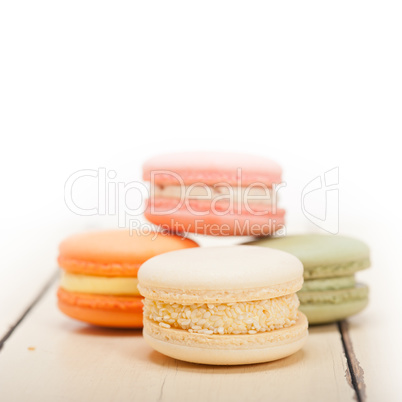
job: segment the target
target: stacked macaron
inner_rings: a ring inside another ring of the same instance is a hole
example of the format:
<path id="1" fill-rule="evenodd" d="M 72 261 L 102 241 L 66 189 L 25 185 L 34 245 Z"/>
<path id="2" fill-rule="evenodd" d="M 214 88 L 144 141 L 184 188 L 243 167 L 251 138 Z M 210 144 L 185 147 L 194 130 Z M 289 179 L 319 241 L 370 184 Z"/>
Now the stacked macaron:
<path id="1" fill-rule="evenodd" d="M 305 281 L 302 288 L 298 293 L 301 305 L 300 310 L 304 312 L 311 324 L 321 324 L 341 320 L 357 313 L 364 309 L 368 303 L 368 286 L 356 282 L 355 273 L 370 266 L 369 248 L 366 244 L 359 240 L 349 237 L 318 234 L 310 234 L 275 238 L 267 238 L 248 243 L 250 245 L 263 246 L 288 252 L 299 258 L 303 264 Z"/>
<path id="2" fill-rule="evenodd" d="M 230 247 L 209 247 L 176 251 L 155 257 L 143 264 L 139 272 L 139 289 L 144 298 L 144 337 L 153 348 L 162 353 L 175 358 L 196 363 L 228 365 L 233 364 L 245 364 L 270 361 L 290 355 L 300 349 L 304 343 L 307 335 L 307 321 L 304 315 L 298 311 L 299 302 L 295 292 L 301 288 L 303 280 L 302 274 L 303 270 L 301 262 L 294 256 L 280 251 L 255 247 L 234 246 Z"/>
<path id="3" fill-rule="evenodd" d="M 153 256 L 170 251 L 198 246 L 191 240 L 172 235 L 168 236 L 157 233 L 140 234 L 123 230 L 121 231 L 107 231 L 86 233 L 69 237 L 60 244 L 58 262 L 62 270 L 62 275 L 58 295 L 58 305 L 61 311 L 72 318 L 96 325 L 114 327 L 142 327 L 142 300 L 137 287 L 137 273 L 142 263 Z"/>
<path id="4" fill-rule="evenodd" d="M 186 153 L 160 155 L 149 160 L 143 165 L 143 179 L 150 183 L 151 193 L 144 216 L 151 222 L 174 232 L 196 233 L 216 236 L 269 235 L 281 228 L 284 223 L 284 210 L 277 208 L 277 186 L 281 181 L 282 170 L 278 164 L 264 157 L 239 154 L 212 152 L 192 152 Z"/>

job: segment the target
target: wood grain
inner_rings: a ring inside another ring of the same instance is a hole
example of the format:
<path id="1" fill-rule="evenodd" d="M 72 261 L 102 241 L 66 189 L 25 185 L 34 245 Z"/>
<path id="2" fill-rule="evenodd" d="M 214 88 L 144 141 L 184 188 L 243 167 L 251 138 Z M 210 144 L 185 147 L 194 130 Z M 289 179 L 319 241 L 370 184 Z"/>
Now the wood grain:
<path id="1" fill-rule="evenodd" d="M 348 364 L 348 368 L 346 372 L 346 377 L 349 384 L 355 389 L 356 395 L 356 399 L 360 402 L 364 402 L 366 399 L 366 385 L 364 379 L 364 372 L 356 355 L 354 349 L 349 332 L 349 325 L 346 319 L 338 323 L 338 327 L 342 338 L 342 342 L 347 360 Z"/>

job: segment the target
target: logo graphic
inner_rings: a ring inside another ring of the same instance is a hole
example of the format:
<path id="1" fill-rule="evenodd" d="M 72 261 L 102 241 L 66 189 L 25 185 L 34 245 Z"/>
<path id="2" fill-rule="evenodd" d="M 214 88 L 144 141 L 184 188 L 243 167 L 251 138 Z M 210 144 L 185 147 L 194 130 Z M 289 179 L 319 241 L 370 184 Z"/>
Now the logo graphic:
<path id="1" fill-rule="evenodd" d="M 338 186 L 339 182 L 339 166 L 324 173 L 324 175 L 318 176 L 309 182 L 304 188 L 301 195 L 301 206 L 303 214 L 314 224 L 320 228 L 332 234 L 337 234 L 339 231 L 339 190 Z"/>
<path id="2" fill-rule="evenodd" d="M 75 214 L 84 216 L 103 215 L 116 216 L 119 228 L 129 228 L 136 231 L 143 223 L 144 215 L 152 223 L 152 217 L 158 216 L 157 230 L 169 232 L 185 233 L 190 232 L 218 235 L 248 235 L 257 236 L 268 235 L 282 228 L 284 211 L 277 207 L 278 191 L 287 185 L 283 182 L 267 184 L 257 181 L 251 183 L 243 179 L 242 168 L 237 169 L 236 180 L 211 184 L 202 182 L 187 184 L 179 174 L 168 170 L 151 171 L 149 183 L 138 181 L 125 182 L 117 179 L 117 172 L 102 167 L 98 169 L 86 169 L 75 172 L 66 181 L 64 191 L 65 204 Z M 227 217 L 226 221 L 218 223 L 210 217 Z M 180 221 L 176 217 L 184 216 L 185 225 L 177 226 Z M 93 196 L 88 203 L 88 195 Z"/>

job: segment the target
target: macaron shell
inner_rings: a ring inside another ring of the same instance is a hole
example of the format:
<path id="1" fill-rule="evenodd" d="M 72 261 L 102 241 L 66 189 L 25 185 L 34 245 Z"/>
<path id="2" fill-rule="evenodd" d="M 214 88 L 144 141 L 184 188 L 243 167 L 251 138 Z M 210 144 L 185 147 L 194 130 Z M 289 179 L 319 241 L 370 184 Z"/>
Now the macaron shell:
<path id="1" fill-rule="evenodd" d="M 304 266 L 304 278 L 318 278 L 336 276 L 344 276 L 352 274 L 357 271 L 369 267 L 370 263 L 368 246 L 363 242 L 357 239 L 349 237 L 336 235 L 311 234 L 301 235 L 262 239 L 247 243 L 246 244 L 273 248 L 288 252 L 294 255 L 300 259 Z"/>
<path id="2" fill-rule="evenodd" d="M 144 263 L 139 272 L 138 276 L 141 292 L 141 287 L 176 290 L 180 293 L 201 290 L 211 291 L 236 290 L 244 291 L 284 284 L 302 279 L 303 267 L 300 261 L 290 254 L 277 250 L 246 246 L 231 246 L 227 247 L 206 247 L 175 251 L 157 256 Z"/>
<path id="3" fill-rule="evenodd" d="M 146 219 L 155 224 L 169 229 L 174 232 L 194 233 L 215 236 L 265 236 L 270 235 L 283 228 L 285 222 L 284 218 L 285 212 L 283 209 L 276 209 L 275 213 L 269 212 L 259 215 L 250 213 L 243 207 L 240 212 L 234 211 L 224 214 L 218 214 L 211 210 L 211 204 L 203 202 L 202 214 L 195 213 L 184 205 L 181 208 L 175 209 L 176 202 L 175 200 L 166 201 L 171 203 L 171 208 L 167 206 L 165 200 L 163 206 L 164 210 L 169 209 L 175 210 L 171 213 L 162 213 L 154 212 L 159 209 L 154 207 L 151 201 L 148 202 L 146 209 L 144 213 Z M 154 203 L 160 202 L 156 198 Z M 261 206 L 265 210 L 267 206 Z"/>
<path id="4" fill-rule="evenodd" d="M 369 290 L 367 286 L 362 284 L 356 284 L 354 287 L 342 289 L 317 291 L 298 292 L 298 296 L 300 301 L 300 305 L 299 310 L 306 314 L 310 324 L 322 324 L 332 322 L 343 319 L 358 313 L 368 305 L 368 300 Z"/>
<path id="5" fill-rule="evenodd" d="M 303 279 L 299 278 L 285 283 L 256 288 L 234 289 L 216 290 L 188 289 L 161 288 L 138 286 L 141 295 L 148 299 L 164 301 L 165 303 L 192 304 L 215 303 L 230 303 L 245 302 L 277 298 L 297 292 L 302 287 Z"/>
<path id="6" fill-rule="evenodd" d="M 166 329 L 160 327 L 144 318 L 144 328 L 143 332 L 144 338 L 151 347 L 163 354 L 181 360 L 194 363 L 217 365 L 232 365 L 262 363 L 283 358 L 292 354 L 301 349 L 305 342 L 308 334 L 308 325 L 306 317 L 300 312 L 298 320 L 292 327 L 253 335 L 212 335 L 192 334 L 184 330 Z"/>
<path id="7" fill-rule="evenodd" d="M 64 270 L 72 274 L 77 274 L 107 277 L 137 277 L 138 271 L 141 265 L 136 263 L 103 263 L 72 259 L 59 256 L 58 259 L 58 265 Z"/>
<path id="8" fill-rule="evenodd" d="M 140 234 L 135 231 L 120 230 L 108 231 L 92 232 L 75 235 L 68 238 L 61 243 L 59 247 L 59 256 L 58 261 L 60 267 L 72 273 L 91 275 L 110 276 L 124 276 L 135 277 L 141 264 L 148 259 L 156 255 L 177 249 L 182 249 L 198 246 L 195 242 L 189 239 L 184 239 L 178 236 L 152 232 L 145 234 Z"/>
<path id="9" fill-rule="evenodd" d="M 309 324 L 313 325 L 318 324 L 324 324 L 345 319 L 360 312 L 367 307 L 368 303 L 368 299 L 363 299 L 361 300 L 355 300 L 338 304 L 327 304 L 329 303 L 321 304 L 317 303 L 313 304 L 300 304 L 299 310 L 303 312 L 308 318 Z"/>
<path id="10" fill-rule="evenodd" d="M 158 155 L 146 161 L 143 167 L 143 177 L 144 181 L 152 181 L 156 184 L 171 184 L 175 185 L 190 184 L 200 182 L 210 185 L 221 182 L 227 183 L 238 186 L 240 180 L 242 186 L 246 186 L 257 182 L 261 182 L 265 184 L 280 183 L 282 170 L 277 163 L 263 156 L 220 152 L 186 152 L 184 153 L 177 153 Z"/>
<path id="11" fill-rule="evenodd" d="M 267 215 L 284 215 L 285 211 L 274 206 L 256 202 L 250 202 L 246 205 L 236 203 L 232 202 L 227 198 L 217 200 L 215 199 L 188 199 L 184 200 L 180 198 L 159 197 L 155 196 L 147 200 L 147 206 L 150 205 L 150 213 L 154 215 L 168 215 L 173 214 L 177 211 L 187 211 L 193 215 L 198 215 L 199 218 L 205 215 L 213 209 L 213 213 L 218 216 L 223 216 L 229 213 L 236 216 L 251 215 L 258 215 L 262 216 Z"/>
<path id="12" fill-rule="evenodd" d="M 143 305 L 141 297 L 132 296 L 128 297 L 124 296 L 112 296 L 75 293 L 67 291 L 59 287 L 57 294 L 58 300 L 58 306 L 61 311 L 72 318 L 92 324 L 101 326 L 137 328 L 142 326 L 142 309 Z"/>
<path id="13" fill-rule="evenodd" d="M 70 305 L 59 301 L 58 304 L 59 309 L 65 314 L 71 318 L 90 324 L 98 326 L 116 328 L 142 328 L 143 320 L 142 312 L 132 313 L 121 311 L 106 311 L 83 307 Z"/>

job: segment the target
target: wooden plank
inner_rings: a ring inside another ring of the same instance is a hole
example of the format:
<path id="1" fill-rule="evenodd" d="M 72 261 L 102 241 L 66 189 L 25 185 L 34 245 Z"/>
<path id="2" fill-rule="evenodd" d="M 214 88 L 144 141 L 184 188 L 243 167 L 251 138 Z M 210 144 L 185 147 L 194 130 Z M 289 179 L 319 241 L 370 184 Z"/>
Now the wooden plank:
<path id="1" fill-rule="evenodd" d="M 57 269 L 49 279 L 34 299 L 30 303 L 22 314 L 14 320 L 14 321 L 9 327 L 8 331 L 4 332 L 0 340 L 0 350 L 19 325 L 29 314 L 36 305 L 51 286 L 59 279 L 59 273 Z"/>
<path id="2" fill-rule="evenodd" d="M 0 269 L 0 340 L 4 337 L 23 315 L 34 300 L 41 292 L 57 269 L 58 245 L 63 238 L 81 230 L 87 230 L 99 227 L 99 223 L 95 222 L 91 225 L 80 221 L 77 216 L 71 223 L 48 225 L 38 232 L 38 227 L 31 217 L 31 221 L 27 221 L 27 225 L 23 229 L 15 228 L 11 230 L 7 227 L 0 228 L 0 239 L 2 240 L 1 259 L 3 269 Z"/>
<path id="3" fill-rule="evenodd" d="M 402 382 L 399 368 L 402 357 L 401 337 L 402 331 L 401 309 L 402 303 L 402 295 L 400 291 L 400 272 L 399 268 L 402 264 L 402 257 L 397 238 L 392 239 L 387 235 L 386 243 L 379 238 L 376 247 L 372 250 L 373 266 L 368 272 L 358 274 L 362 281 L 370 284 L 370 305 L 364 312 L 349 319 L 347 328 L 350 354 L 360 369 L 356 368 L 358 380 L 361 384 L 362 394 L 362 401 L 366 397 L 368 401 L 402 401 Z"/>
<path id="4" fill-rule="evenodd" d="M 26 400 L 56 401 L 60 400 L 79 401 L 110 401 L 114 400 L 153 401 L 215 401 L 220 400 L 243 401 L 247 400 L 262 401 L 270 400 L 281 401 L 353 401 L 354 391 L 345 381 L 346 362 L 336 325 L 311 328 L 309 339 L 304 349 L 291 357 L 275 362 L 265 364 L 231 367 L 203 366 L 181 362 L 164 356 L 152 350 L 144 341 L 139 330 L 109 330 L 90 327 L 66 318 L 57 310 L 55 296 L 56 287 L 54 285 L 7 341 L 0 353 L 0 386 L 2 398 L 10 402 Z"/>
<path id="5" fill-rule="evenodd" d="M 56 270 L 57 242 L 53 249 L 49 244 L 53 245 L 46 236 L 36 238 L 28 231 L 20 234 L 20 239 L 11 241 L 6 243 L 6 247 L 2 251 L 2 266 L 5 268 L 0 270 L 0 339 L 2 339 L 7 333 L 18 321 L 27 309 L 45 286 L 49 279 Z M 25 244 L 24 249 L 20 251 L 21 244 Z"/>

